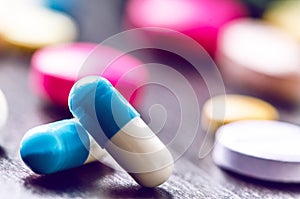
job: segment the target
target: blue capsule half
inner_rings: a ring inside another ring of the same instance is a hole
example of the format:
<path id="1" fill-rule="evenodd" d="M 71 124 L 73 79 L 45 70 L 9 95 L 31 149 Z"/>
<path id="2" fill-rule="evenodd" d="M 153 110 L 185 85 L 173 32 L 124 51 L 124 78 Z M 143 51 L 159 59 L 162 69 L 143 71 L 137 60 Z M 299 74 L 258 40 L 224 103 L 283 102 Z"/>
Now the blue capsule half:
<path id="1" fill-rule="evenodd" d="M 20 145 L 20 154 L 22 159 L 29 168 L 36 173 L 41 174 L 49 174 L 80 166 L 95 159 L 89 157 L 92 149 L 104 154 L 104 150 L 100 147 L 92 147 L 92 142 L 91 138 L 83 127 L 74 119 L 68 119 L 35 127 L 29 130 L 24 136 Z"/>
<path id="2" fill-rule="evenodd" d="M 91 76 L 82 79 L 75 84 L 70 92 L 69 97 L 69 106 L 70 110 L 83 126 L 95 139 L 100 146 L 104 147 L 108 140 L 112 138 L 116 134 L 128 123 L 135 117 L 140 117 L 140 115 L 132 106 L 112 85 L 109 81 L 101 77 Z M 93 132 L 97 132 L 96 134 Z"/>

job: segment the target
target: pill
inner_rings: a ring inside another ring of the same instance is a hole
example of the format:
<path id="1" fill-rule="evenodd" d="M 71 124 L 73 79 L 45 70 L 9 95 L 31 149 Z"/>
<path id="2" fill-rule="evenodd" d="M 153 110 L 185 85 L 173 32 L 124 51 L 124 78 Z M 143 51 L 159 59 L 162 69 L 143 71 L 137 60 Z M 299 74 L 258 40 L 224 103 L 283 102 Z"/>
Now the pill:
<path id="1" fill-rule="evenodd" d="M 260 99 L 254 97 L 242 95 L 226 94 L 228 95 L 223 95 L 215 96 L 205 102 L 202 109 L 202 128 L 206 131 L 210 132 L 214 132 L 221 126 L 225 124 L 241 120 L 276 120 L 279 118 L 279 114 L 275 107 L 268 103 Z"/>
<path id="2" fill-rule="evenodd" d="M 8 115 L 8 107 L 7 103 L 6 98 L 3 92 L 0 89 L 0 128 L 3 127 L 6 122 Z"/>
<path id="3" fill-rule="evenodd" d="M 300 26 L 299 28 L 300 20 L 300 3 L 299 1 L 291 0 L 286 0 L 284 1 L 274 1 L 266 11 L 263 17 L 265 19 L 275 25 L 290 33 L 292 35 L 300 42 Z"/>
<path id="4" fill-rule="evenodd" d="M 61 11 L 69 14 L 82 3 L 80 0 L 66 0 L 62 1 L 58 0 L 43 0 L 43 3 L 45 6 L 55 10 Z"/>
<path id="5" fill-rule="evenodd" d="M 190 1 L 180 0 L 175 1 L 169 0 L 162 1 L 160 0 L 146 0 L 142 1 L 138 0 L 129 0 L 126 9 L 126 16 L 125 27 L 132 28 L 154 27 L 171 29 L 187 35 L 199 42 L 210 54 L 214 54 L 219 28 L 231 20 L 245 16 L 247 16 L 247 8 L 237 1 L 233 0 L 220 1 L 218 0 L 188 0 Z M 148 37 L 152 38 L 152 42 L 162 42 L 166 43 L 171 42 L 182 42 L 174 34 L 170 35 L 164 35 L 164 31 L 159 31 L 158 30 L 151 32 L 146 32 Z M 184 46 L 184 40 L 180 45 Z"/>
<path id="6" fill-rule="evenodd" d="M 219 36 L 218 47 L 216 54 L 216 61 L 226 83 L 236 88 L 246 90 L 260 96 L 266 97 L 271 99 L 289 103 L 299 103 L 300 95 L 299 91 L 300 87 L 299 75 L 300 63 L 299 53 L 300 55 L 300 45 L 287 33 L 269 24 L 259 20 L 247 19 L 238 19 L 226 25 L 222 29 Z"/>
<path id="7" fill-rule="evenodd" d="M 264 180 L 280 182 L 300 182 L 300 175 L 299 171 L 300 167 L 300 147 L 299 143 L 300 137 L 300 127 L 296 125 L 284 122 L 275 121 L 251 120 L 247 121 L 241 121 L 235 122 L 225 125 L 218 129 L 216 142 L 212 153 L 214 162 L 222 168 L 250 177 Z"/>
<path id="8" fill-rule="evenodd" d="M 145 187 L 154 187 L 159 185 L 166 181 L 172 173 L 173 167 L 173 159 L 171 154 L 167 148 L 144 122 L 141 118 L 139 114 L 107 80 L 101 77 L 94 76 L 90 76 L 81 79 L 76 83 L 71 90 L 69 97 L 69 107 L 72 113 L 96 141 L 101 147 L 105 148 L 121 167 L 131 175 L 136 182 Z"/>
<path id="9" fill-rule="evenodd" d="M 67 42 L 74 41 L 77 37 L 77 26 L 73 19 L 66 15 L 62 13 L 45 8 L 41 6 L 31 4 L 27 4 L 14 1 L 8 2 L 1 1 L 2 5 L 0 9 L 0 26 L 1 24 L 0 32 L 5 42 L 12 45 L 27 49 L 37 49 L 48 45 Z"/>
<path id="10" fill-rule="evenodd" d="M 74 119 L 67 119 L 42 125 L 33 128 L 26 132 L 20 144 L 20 155 L 25 164 L 34 172 L 40 174 L 49 174 L 54 173 L 68 169 L 78 167 L 84 164 L 100 159 L 107 154 L 105 150 L 101 148 L 79 123 Z"/>
<path id="11" fill-rule="evenodd" d="M 89 75 L 101 75 L 109 79 L 115 86 L 121 78 L 128 73 L 142 64 L 142 62 L 130 55 L 123 55 L 116 60 L 112 60 L 108 68 L 103 72 L 104 69 L 101 64 L 105 60 L 109 57 L 120 55 L 123 54 L 112 48 L 98 45 L 94 43 L 75 42 L 73 43 L 54 45 L 42 48 L 34 53 L 31 60 L 30 79 L 30 83 L 32 88 L 37 95 L 49 102 L 66 107 L 68 106 L 68 96 L 72 86 L 86 68 L 91 68 L 89 64 L 84 64 L 88 62 L 91 63 L 89 56 L 92 54 L 97 55 L 97 59 L 94 64 L 93 69 L 89 71 Z M 139 75 L 134 77 L 129 75 L 128 77 L 123 79 L 119 86 L 120 91 L 129 101 L 135 105 L 140 99 L 129 93 L 132 90 L 137 89 L 140 82 L 146 81 L 147 77 L 147 70 L 139 70 Z"/>

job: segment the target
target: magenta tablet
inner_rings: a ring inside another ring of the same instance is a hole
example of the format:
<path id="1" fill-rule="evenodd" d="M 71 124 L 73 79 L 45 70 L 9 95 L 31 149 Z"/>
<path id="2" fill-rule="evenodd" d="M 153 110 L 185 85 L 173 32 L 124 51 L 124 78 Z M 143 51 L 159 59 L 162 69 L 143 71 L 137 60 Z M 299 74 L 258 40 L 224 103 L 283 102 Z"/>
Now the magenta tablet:
<path id="1" fill-rule="evenodd" d="M 102 46 L 92 43 L 70 43 L 68 44 L 56 45 L 43 48 L 35 52 L 31 61 L 31 68 L 30 79 L 31 85 L 35 92 L 44 99 L 58 105 L 67 107 L 68 98 L 69 92 L 75 81 L 84 76 L 89 75 L 100 75 L 106 78 L 114 85 L 118 84 L 117 89 L 134 105 L 137 100 L 131 91 L 136 90 L 140 83 L 145 81 L 147 77 L 147 73 L 146 70 L 139 70 L 139 75 L 127 75 L 134 69 L 142 65 L 142 62 L 130 55 L 124 55 L 117 59 L 111 62 L 104 72 L 102 70 L 100 66 L 107 57 L 112 57 L 120 55 L 120 51 L 111 48 L 106 46 Z M 88 56 L 93 52 L 93 60 Z M 94 62 L 93 66 L 91 66 L 91 61 Z M 124 79 L 119 82 L 122 77 Z"/>
<path id="2" fill-rule="evenodd" d="M 128 27 L 134 27 L 138 28 L 145 27 L 157 27 L 166 28 L 178 31 L 191 37 L 197 41 L 211 54 L 215 52 L 217 35 L 220 27 L 226 23 L 236 18 L 242 17 L 247 15 L 247 10 L 240 2 L 233 0 L 188 0 L 142 0 L 144 1 L 136 0 L 130 0 L 127 5 L 126 14 L 126 22 Z M 161 36 L 158 33 L 157 37 Z"/>

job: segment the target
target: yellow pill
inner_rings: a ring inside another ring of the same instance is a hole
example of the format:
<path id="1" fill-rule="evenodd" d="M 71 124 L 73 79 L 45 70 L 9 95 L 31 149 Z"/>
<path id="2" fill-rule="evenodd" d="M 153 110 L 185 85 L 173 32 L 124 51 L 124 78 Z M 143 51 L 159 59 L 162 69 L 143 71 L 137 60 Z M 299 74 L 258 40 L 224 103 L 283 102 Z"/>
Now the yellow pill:
<path id="1" fill-rule="evenodd" d="M 215 132 L 221 125 L 237 121 L 244 120 L 276 120 L 279 118 L 279 114 L 275 107 L 268 103 L 260 99 L 248 96 L 238 95 L 219 95 L 212 98 L 206 101 L 203 107 L 202 112 L 202 126 L 203 130 L 211 132 Z"/>
<path id="2" fill-rule="evenodd" d="M 48 45 L 60 43 L 70 42 L 76 39 L 77 35 L 77 28 L 75 22 L 68 16 L 62 13 L 50 10 L 36 5 L 20 3 L 14 1 L 10 2 L 0 1 L 0 3 L 3 3 L 0 8 L 0 34 L 5 42 L 12 45 L 27 49 L 35 49 L 43 47 Z"/>
<path id="3" fill-rule="evenodd" d="M 292 0 L 286 0 L 284 1 L 275 1 L 264 14 L 264 19 L 284 29 L 296 37 L 296 38 L 300 43 L 300 25 L 299 27 L 300 21 L 300 1 Z"/>

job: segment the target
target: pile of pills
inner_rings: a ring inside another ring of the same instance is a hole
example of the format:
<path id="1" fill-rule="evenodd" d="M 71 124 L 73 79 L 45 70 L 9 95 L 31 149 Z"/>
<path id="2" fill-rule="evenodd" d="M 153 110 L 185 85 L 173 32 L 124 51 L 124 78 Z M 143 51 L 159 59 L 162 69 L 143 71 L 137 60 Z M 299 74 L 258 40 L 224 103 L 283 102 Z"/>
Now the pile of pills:
<path id="1" fill-rule="evenodd" d="M 200 44 L 216 62 L 226 84 L 238 91 L 246 91 L 250 96 L 235 94 L 214 96 L 203 105 L 201 123 L 203 132 L 215 133 L 215 147 L 212 154 L 214 162 L 220 167 L 240 174 L 259 179 L 280 182 L 300 182 L 300 177 L 297 173 L 300 162 L 300 151 L 297 142 L 300 138 L 300 127 L 294 124 L 279 121 L 279 111 L 269 103 L 253 96 L 285 103 L 298 105 L 300 101 L 300 19 L 300 2 L 291 0 L 283 1 L 264 0 L 259 2 L 251 0 L 240 1 L 236 0 L 162 0 L 129 0 L 124 7 L 124 28 L 135 28 L 152 27 L 170 29 L 190 37 Z M 105 156 L 111 156 L 139 184 L 146 187 L 155 187 L 165 182 L 172 173 L 174 161 L 169 150 L 143 121 L 134 106 L 141 103 L 140 98 L 135 98 L 133 91 L 148 80 L 148 72 L 139 68 L 143 63 L 135 57 L 113 48 L 77 40 L 79 32 L 76 22 L 67 13 L 79 2 L 47 0 L 26 3 L 15 0 L 10 1 L 0 0 L 0 44 L 33 50 L 29 75 L 31 88 L 40 98 L 59 106 L 68 107 L 74 118 L 54 122 L 35 127 L 26 132 L 20 144 L 20 152 L 22 160 L 34 172 L 40 174 L 50 174 L 76 167 L 100 159 Z M 196 52 L 175 34 L 170 35 L 164 31 L 146 29 L 143 36 L 152 43 L 175 44 L 191 54 Z M 0 128 L 4 125 L 8 114 L 7 101 L 0 89 Z M 139 69 L 139 76 L 127 74 Z M 260 18 L 250 18 L 251 14 Z"/>

